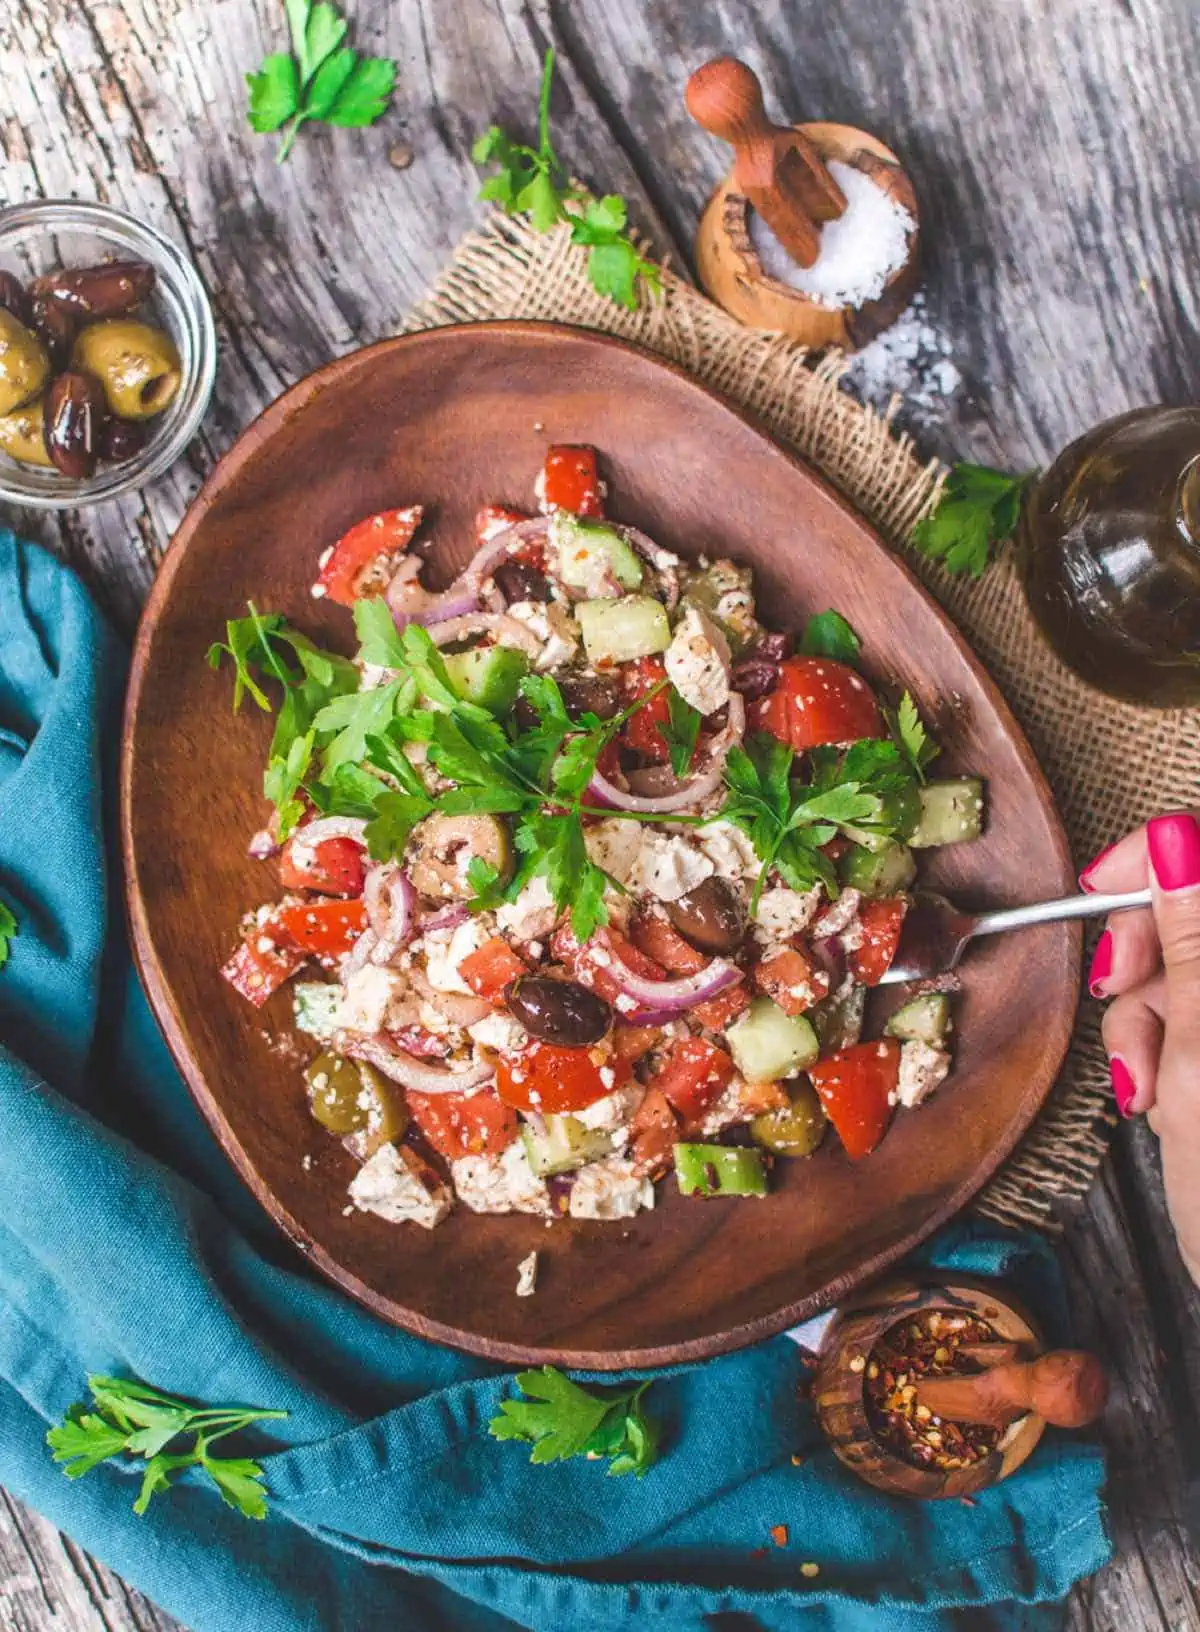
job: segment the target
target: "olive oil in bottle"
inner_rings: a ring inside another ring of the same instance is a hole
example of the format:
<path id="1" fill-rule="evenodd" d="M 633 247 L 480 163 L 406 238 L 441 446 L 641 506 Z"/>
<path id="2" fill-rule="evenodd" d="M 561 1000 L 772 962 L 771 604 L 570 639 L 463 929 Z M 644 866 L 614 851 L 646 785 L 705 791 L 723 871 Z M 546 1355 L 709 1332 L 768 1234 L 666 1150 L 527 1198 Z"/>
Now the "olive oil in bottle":
<path id="1" fill-rule="evenodd" d="M 1047 639 L 1064 661 L 1088 682 L 1120 699 L 1166 707 L 1200 702 L 1200 407 L 1139 409 L 1102 424 L 1064 449 L 1026 500 L 1019 531 L 1019 555 L 1030 608 Z"/>

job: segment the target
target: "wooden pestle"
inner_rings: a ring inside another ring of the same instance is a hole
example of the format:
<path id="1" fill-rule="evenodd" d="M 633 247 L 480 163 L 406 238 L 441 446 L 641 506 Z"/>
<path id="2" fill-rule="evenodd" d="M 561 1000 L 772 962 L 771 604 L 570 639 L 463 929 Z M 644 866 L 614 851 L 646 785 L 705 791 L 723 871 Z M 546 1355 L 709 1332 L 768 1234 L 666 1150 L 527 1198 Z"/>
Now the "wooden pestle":
<path id="1" fill-rule="evenodd" d="M 761 85 L 753 70 L 737 59 L 723 55 L 707 62 L 690 75 L 684 95 L 689 113 L 702 127 L 734 147 L 734 183 L 794 259 L 803 267 L 811 266 L 819 255 L 821 223 L 841 216 L 847 207 L 846 198 L 811 141 L 798 130 L 774 124 L 767 118 Z"/>
<path id="2" fill-rule="evenodd" d="M 923 1377 L 915 1382 L 917 1403 L 926 1407 L 932 1414 L 949 1420 L 1003 1427 L 1016 1418 L 1031 1411 L 1053 1425 L 1064 1427 L 1083 1427 L 1101 1415 L 1107 1395 L 1107 1378 L 1098 1358 L 1082 1351 L 1061 1350 L 1048 1352 L 1031 1361 L 1008 1360 L 972 1376 Z"/>

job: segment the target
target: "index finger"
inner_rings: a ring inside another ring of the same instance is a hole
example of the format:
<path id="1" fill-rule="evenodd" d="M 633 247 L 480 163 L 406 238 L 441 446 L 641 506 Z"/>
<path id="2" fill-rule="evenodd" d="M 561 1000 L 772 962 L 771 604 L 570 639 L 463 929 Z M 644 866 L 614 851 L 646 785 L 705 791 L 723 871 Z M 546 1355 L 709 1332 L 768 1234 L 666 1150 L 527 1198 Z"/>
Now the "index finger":
<path id="1" fill-rule="evenodd" d="M 1144 824 L 1101 852 L 1082 872 L 1079 879 L 1080 889 L 1087 893 L 1131 891 L 1146 887 L 1150 883 L 1146 828 Z"/>

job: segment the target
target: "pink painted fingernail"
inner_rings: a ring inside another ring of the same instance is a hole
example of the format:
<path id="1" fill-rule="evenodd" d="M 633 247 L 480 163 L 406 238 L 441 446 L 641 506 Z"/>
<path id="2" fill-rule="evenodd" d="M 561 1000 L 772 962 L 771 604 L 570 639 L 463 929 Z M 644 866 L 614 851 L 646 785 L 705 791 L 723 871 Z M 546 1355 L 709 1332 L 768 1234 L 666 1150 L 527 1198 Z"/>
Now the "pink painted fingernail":
<path id="1" fill-rule="evenodd" d="M 1122 1058 L 1115 1054 L 1110 1061 L 1110 1068 L 1114 1097 L 1121 1116 L 1127 1118 L 1131 1115 L 1131 1107 L 1136 1091 L 1136 1086 L 1130 1073 Z"/>
<path id="2" fill-rule="evenodd" d="M 1082 872 L 1079 877 L 1080 888 L 1086 893 L 1094 891 L 1095 887 L 1091 880 L 1092 874 L 1115 848 L 1115 844 L 1110 844 L 1100 851 Z"/>
<path id="3" fill-rule="evenodd" d="M 1161 890 L 1172 892 L 1200 884 L 1200 824 L 1190 812 L 1177 812 L 1152 819 L 1147 826 L 1148 851 L 1155 878 Z"/>
<path id="4" fill-rule="evenodd" d="M 1106 929 L 1100 938 L 1095 949 L 1088 975 L 1088 988 L 1093 998 L 1100 998 L 1104 996 L 1103 984 L 1111 974 L 1113 957 L 1113 946 L 1111 932 Z"/>

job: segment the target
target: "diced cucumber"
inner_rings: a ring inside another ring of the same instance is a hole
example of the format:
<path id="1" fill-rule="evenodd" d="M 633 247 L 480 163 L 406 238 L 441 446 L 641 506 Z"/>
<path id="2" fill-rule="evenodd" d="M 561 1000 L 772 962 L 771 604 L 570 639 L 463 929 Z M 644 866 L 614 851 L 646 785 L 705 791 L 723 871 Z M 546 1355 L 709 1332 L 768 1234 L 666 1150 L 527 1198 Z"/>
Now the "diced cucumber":
<path id="1" fill-rule="evenodd" d="M 339 1005 L 341 989 L 339 985 L 320 982 L 296 982 L 292 988 L 295 1024 L 297 1029 L 321 1040 L 329 1040 L 338 1028 L 336 1014 Z"/>
<path id="2" fill-rule="evenodd" d="M 582 631 L 587 657 L 593 664 L 622 662 L 664 651 L 670 645 L 671 633 L 667 614 L 661 602 L 645 596 L 626 596 L 619 600 L 596 600 L 580 602 L 574 610 Z"/>
<path id="3" fill-rule="evenodd" d="M 951 1027 L 950 999 L 946 993 L 926 993 L 910 999 L 890 1017 L 884 1028 L 886 1035 L 904 1041 L 919 1041 L 940 1050 L 945 1048 Z"/>
<path id="4" fill-rule="evenodd" d="M 914 848 L 929 848 L 978 838 L 983 830 L 984 790 L 982 780 L 976 776 L 928 782 L 920 790 L 921 810 L 920 819 L 907 841 Z"/>
<path id="5" fill-rule="evenodd" d="M 726 1031 L 726 1038 L 737 1068 L 749 1082 L 770 1082 L 782 1080 L 815 1062 L 820 1052 L 817 1035 L 805 1016 L 788 1016 L 770 997 L 758 996 L 750 1006 Z"/>
<path id="6" fill-rule="evenodd" d="M 919 824 L 922 811 L 921 789 L 915 781 L 906 781 L 901 787 L 890 790 L 881 796 L 880 829 L 862 828 L 847 824 L 842 830 L 846 837 L 868 850 L 879 851 L 897 840 L 906 841 Z"/>
<path id="7" fill-rule="evenodd" d="M 565 1114 L 552 1114 L 542 1117 L 540 1125 L 524 1123 L 521 1130 L 530 1166 L 536 1176 L 545 1177 L 570 1171 L 610 1155 L 613 1149 L 612 1132 L 589 1128 L 575 1117 Z"/>
<path id="8" fill-rule="evenodd" d="M 444 661 L 450 684 L 459 697 L 499 715 L 509 712 L 515 703 L 521 679 L 529 672 L 529 660 L 524 652 L 506 646 L 489 646 L 445 655 Z"/>
<path id="9" fill-rule="evenodd" d="M 868 849 L 856 843 L 839 861 L 839 874 L 843 883 L 870 897 L 887 897 L 906 891 L 915 880 L 917 871 L 915 860 L 910 849 L 897 841 L 889 840 L 879 849 Z"/>
<path id="10" fill-rule="evenodd" d="M 583 519 L 559 510 L 553 517 L 550 526 L 551 545 L 557 552 L 559 577 L 568 586 L 585 591 L 589 596 L 602 596 L 613 579 L 624 590 L 637 590 L 644 581 L 644 568 L 636 552 L 614 529 L 599 522 Z"/>
<path id="11" fill-rule="evenodd" d="M 841 997 L 825 999 L 822 1003 L 809 1010 L 807 1015 L 817 1034 L 822 1055 L 827 1056 L 859 1042 L 864 1023 L 867 992 L 866 987 L 854 985 Z"/>
<path id="12" fill-rule="evenodd" d="M 712 1144 L 681 1143 L 674 1145 L 674 1165 L 680 1192 L 684 1195 L 714 1196 L 761 1196 L 767 1193 L 766 1167 L 761 1151 L 748 1147 L 731 1147 Z"/>

